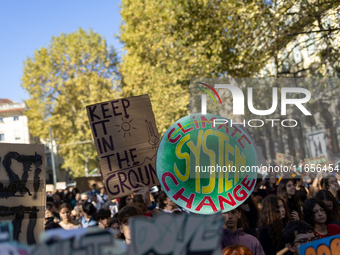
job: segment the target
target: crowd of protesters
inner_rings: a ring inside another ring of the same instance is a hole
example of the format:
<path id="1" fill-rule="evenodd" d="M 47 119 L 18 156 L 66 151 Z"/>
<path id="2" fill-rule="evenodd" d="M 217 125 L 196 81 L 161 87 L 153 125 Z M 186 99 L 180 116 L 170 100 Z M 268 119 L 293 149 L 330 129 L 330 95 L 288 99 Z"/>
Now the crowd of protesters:
<path id="1" fill-rule="evenodd" d="M 339 209 L 340 187 L 337 177 L 327 172 L 312 174 L 301 171 L 287 176 L 280 176 L 275 173 L 270 173 L 265 177 L 258 177 L 252 194 L 242 205 L 222 215 L 224 219 L 224 226 L 221 247 L 223 249 L 222 254 L 245 254 L 264 255 L 299 254 L 299 246 L 317 239 L 340 234 L 340 218 Z M 97 189 L 95 183 L 90 191 L 81 193 L 76 187 L 58 191 L 47 194 L 47 201 L 45 221 L 45 229 L 58 228 L 70 229 L 97 226 L 101 228 L 112 228 L 114 235 L 118 238 L 125 240 L 126 244 L 130 244 L 131 240 L 128 219 L 133 216 L 142 215 L 146 217 L 152 217 L 160 213 L 170 213 L 177 214 L 190 213 L 175 204 L 159 186 L 150 189 L 141 183 L 136 183 L 140 187 L 134 190 L 134 194 L 110 201 L 105 188 Z"/>

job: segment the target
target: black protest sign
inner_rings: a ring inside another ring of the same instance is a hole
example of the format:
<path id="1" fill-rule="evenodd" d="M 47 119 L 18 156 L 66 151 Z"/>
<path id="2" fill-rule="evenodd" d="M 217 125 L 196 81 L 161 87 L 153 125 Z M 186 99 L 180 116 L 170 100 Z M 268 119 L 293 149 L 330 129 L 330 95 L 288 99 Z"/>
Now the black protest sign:
<path id="1" fill-rule="evenodd" d="M 44 150 L 44 145 L 16 144 L 10 144 L 0 143 L 0 221 L 8 220 L 12 221 L 13 227 L 13 234 L 14 240 L 25 243 L 32 244 L 36 243 L 39 235 L 44 229 L 44 225 L 46 198 L 45 185 Z"/>
<path id="2" fill-rule="evenodd" d="M 129 218 L 129 223 L 131 234 L 131 244 L 128 248 L 128 255 L 143 255 L 152 254 L 156 255 L 195 254 L 209 254 L 213 255 L 217 254 L 221 254 L 220 246 L 222 235 L 223 221 L 220 214 L 209 215 L 175 214 L 164 213 L 158 215 L 154 218 L 136 217 Z"/>
<path id="3" fill-rule="evenodd" d="M 103 177 L 109 195 L 111 199 L 121 197 L 133 193 L 133 189 L 138 187 L 135 182 L 141 182 L 150 187 L 154 186 L 159 184 L 156 173 L 155 164 L 156 156 L 159 140 L 159 136 L 155 121 L 150 99 L 148 95 L 118 99 L 87 106 L 87 111 L 97 151 Z"/>

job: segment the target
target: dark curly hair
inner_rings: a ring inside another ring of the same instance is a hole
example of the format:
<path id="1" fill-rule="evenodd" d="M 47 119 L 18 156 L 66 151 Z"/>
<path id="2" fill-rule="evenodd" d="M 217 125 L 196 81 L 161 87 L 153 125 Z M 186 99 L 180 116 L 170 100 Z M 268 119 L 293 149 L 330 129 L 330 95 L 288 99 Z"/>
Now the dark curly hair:
<path id="1" fill-rule="evenodd" d="M 277 248 L 280 244 L 282 239 L 282 232 L 286 224 L 291 221 L 291 217 L 285 201 L 281 198 L 272 194 L 264 199 L 262 204 L 262 208 L 259 214 L 259 228 L 267 226 L 272 245 Z M 281 220 L 281 216 L 279 210 L 279 206 L 278 202 L 279 200 L 283 202 L 286 211 L 285 218 Z"/>
<path id="2" fill-rule="evenodd" d="M 133 216 L 143 215 L 143 213 L 141 209 L 138 206 L 134 205 L 127 205 L 121 209 L 118 213 L 117 217 L 119 224 L 120 225 L 124 224 L 128 224 L 128 219 Z"/>
<path id="3" fill-rule="evenodd" d="M 305 222 L 300 220 L 295 220 L 297 221 L 292 221 L 287 224 L 283 231 L 283 238 L 286 244 L 291 243 L 293 243 L 296 237 L 296 235 L 301 234 L 309 233 L 313 233 L 314 229 L 311 225 Z"/>
<path id="4" fill-rule="evenodd" d="M 330 224 L 332 221 L 332 219 L 330 211 L 326 204 L 321 200 L 317 198 L 311 198 L 307 200 L 306 201 L 303 208 L 304 216 L 304 221 L 308 223 L 314 227 L 315 225 L 314 220 L 314 216 L 315 214 L 313 210 L 314 206 L 317 204 L 322 208 L 323 208 L 326 213 L 327 217 L 326 223 L 324 224 Z"/>
<path id="5" fill-rule="evenodd" d="M 340 223 L 339 206 L 339 205 L 335 198 L 330 191 L 326 190 L 321 190 L 316 194 L 315 198 L 321 199 L 323 201 L 329 201 L 333 203 L 333 209 L 329 211 L 331 211 L 331 215 L 332 219 L 339 223 Z"/>
<path id="6" fill-rule="evenodd" d="M 111 218 L 111 211 L 107 209 L 102 209 L 104 208 L 100 209 L 99 209 L 96 214 L 96 219 L 97 221 L 102 220 L 109 218 Z"/>

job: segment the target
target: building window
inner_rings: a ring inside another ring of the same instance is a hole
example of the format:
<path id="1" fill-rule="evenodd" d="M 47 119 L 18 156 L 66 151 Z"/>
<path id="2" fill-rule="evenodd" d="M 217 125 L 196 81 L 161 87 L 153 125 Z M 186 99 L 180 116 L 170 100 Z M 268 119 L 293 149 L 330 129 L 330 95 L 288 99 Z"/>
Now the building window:
<path id="1" fill-rule="evenodd" d="M 20 130 L 14 130 L 14 134 L 15 140 L 20 140 L 20 134 L 21 134 Z"/>
<path id="2" fill-rule="evenodd" d="M 18 121 L 19 119 L 18 115 L 17 117 L 16 115 L 14 118 L 14 121 Z"/>
<path id="3" fill-rule="evenodd" d="M 52 165 L 51 157 L 47 157 L 47 165 L 50 165 L 48 166 Z"/>
<path id="4" fill-rule="evenodd" d="M 315 45 L 316 41 L 314 33 L 310 33 L 307 38 L 306 45 L 307 43 L 307 49 L 308 55 L 310 55 L 314 53 L 315 51 Z"/>
<path id="5" fill-rule="evenodd" d="M 286 50 L 285 49 L 281 57 L 282 65 L 282 72 L 285 73 L 289 73 L 290 71 L 290 67 L 289 58 L 288 54 Z"/>
<path id="6" fill-rule="evenodd" d="M 4 133 L 0 133 L 0 141 L 4 141 L 5 140 L 4 137 Z"/>
<path id="7" fill-rule="evenodd" d="M 301 62 L 302 61 L 302 57 L 301 48 L 299 44 L 298 46 L 294 47 L 293 52 L 293 57 L 294 61 L 296 64 Z"/>

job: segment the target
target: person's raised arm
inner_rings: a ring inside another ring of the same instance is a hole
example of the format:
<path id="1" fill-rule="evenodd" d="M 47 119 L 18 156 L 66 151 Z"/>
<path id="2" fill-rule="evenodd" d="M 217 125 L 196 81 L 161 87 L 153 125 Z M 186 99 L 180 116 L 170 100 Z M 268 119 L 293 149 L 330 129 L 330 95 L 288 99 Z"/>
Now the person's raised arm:
<path id="1" fill-rule="evenodd" d="M 150 195 L 149 187 L 139 182 L 137 182 L 135 183 L 141 187 L 139 187 L 133 190 L 134 191 L 134 195 L 142 195 L 143 200 L 146 205 L 148 210 L 151 211 L 152 215 L 155 216 L 161 212 L 156 208 L 156 206 L 155 202 L 152 202 L 150 198 L 151 193 Z"/>

